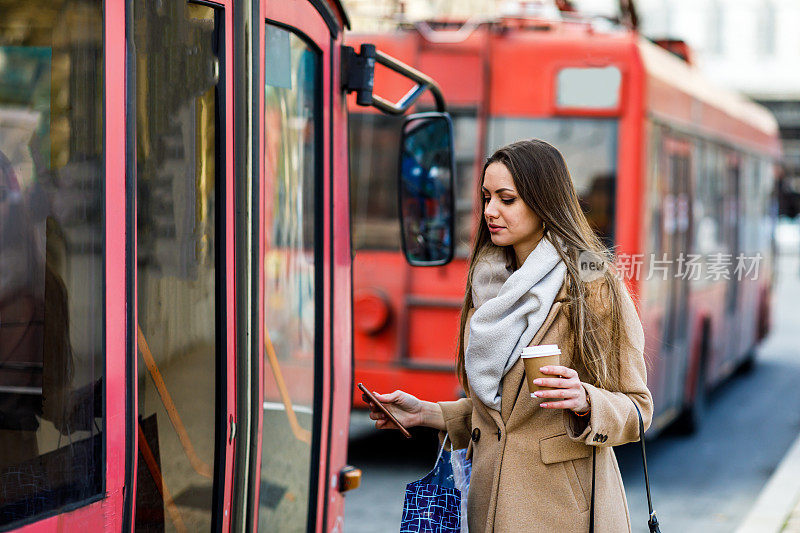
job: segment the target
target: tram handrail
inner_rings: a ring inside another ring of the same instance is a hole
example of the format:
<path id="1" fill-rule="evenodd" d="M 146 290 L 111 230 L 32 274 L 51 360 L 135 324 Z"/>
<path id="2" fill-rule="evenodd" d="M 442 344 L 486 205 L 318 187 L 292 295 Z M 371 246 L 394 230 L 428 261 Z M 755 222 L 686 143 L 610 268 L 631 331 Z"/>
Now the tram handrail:
<path id="1" fill-rule="evenodd" d="M 166 507 L 171 520 L 176 529 L 179 533 L 183 533 L 187 532 L 186 527 L 170 493 L 167 488 L 160 470 L 144 434 L 140 423 L 137 422 L 139 447 L 142 453 L 145 462 L 151 474 L 157 489 L 161 495 Z"/>
<path id="2" fill-rule="evenodd" d="M 155 384 L 162 403 L 177 434 L 182 447 L 193 469 L 201 476 L 212 479 L 213 470 L 210 466 L 198 457 L 188 434 L 161 375 L 150 350 L 149 346 L 140 326 L 137 323 L 139 351 L 142 355 L 149 372 Z"/>
<path id="3" fill-rule="evenodd" d="M 277 357 L 268 332 L 266 328 L 264 328 L 265 341 L 264 342 L 269 362 L 272 369 L 287 416 L 290 426 L 295 437 L 299 440 L 308 444 L 311 444 L 311 432 L 301 427 L 297 419 L 290 396 L 289 395 Z"/>

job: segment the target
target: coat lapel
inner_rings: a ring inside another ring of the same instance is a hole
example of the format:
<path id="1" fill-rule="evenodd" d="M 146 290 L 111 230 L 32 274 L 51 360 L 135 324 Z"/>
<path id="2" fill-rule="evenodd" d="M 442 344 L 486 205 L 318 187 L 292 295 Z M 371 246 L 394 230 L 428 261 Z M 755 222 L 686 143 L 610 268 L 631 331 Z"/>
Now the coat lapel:
<path id="1" fill-rule="evenodd" d="M 524 380 L 524 363 L 520 357 L 503 379 L 503 387 L 501 401 L 501 416 L 504 423 L 507 422 L 512 412 Z M 539 344 L 553 323 L 559 312 L 563 302 L 567 300 L 566 283 L 564 283 L 555 299 L 545 320 L 528 346 L 535 346 Z"/>

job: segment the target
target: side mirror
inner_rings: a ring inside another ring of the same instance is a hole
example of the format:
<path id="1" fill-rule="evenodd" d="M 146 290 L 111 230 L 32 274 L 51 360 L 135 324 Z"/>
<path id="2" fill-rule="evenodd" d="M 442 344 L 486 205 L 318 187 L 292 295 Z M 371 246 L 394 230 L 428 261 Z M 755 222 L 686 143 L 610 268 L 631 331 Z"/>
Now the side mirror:
<path id="1" fill-rule="evenodd" d="M 407 260 L 412 266 L 434 266 L 447 264 L 454 256 L 454 178 L 455 174 L 452 121 L 448 113 L 429 112 L 410 115 L 404 120 L 400 150 L 398 194 L 403 249 Z"/>

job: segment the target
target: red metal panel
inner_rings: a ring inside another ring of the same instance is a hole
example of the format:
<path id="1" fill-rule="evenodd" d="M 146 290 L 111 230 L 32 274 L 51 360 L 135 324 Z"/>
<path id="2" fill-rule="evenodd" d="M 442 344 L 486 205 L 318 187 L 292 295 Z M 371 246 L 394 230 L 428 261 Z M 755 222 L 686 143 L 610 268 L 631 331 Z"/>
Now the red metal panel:
<path id="1" fill-rule="evenodd" d="M 105 7 L 106 43 L 105 76 L 106 86 L 106 318 L 106 423 L 107 469 L 105 527 L 119 528 L 121 524 L 126 451 L 125 430 L 127 423 L 125 404 L 126 381 L 126 289 L 125 230 L 126 226 L 125 193 L 125 133 L 126 129 L 125 110 L 125 2 L 108 0 Z M 136 413 L 127 413 L 128 417 L 134 417 Z M 136 453 L 132 446 L 128 453 Z M 135 374 L 135 369 L 127 369 Z"/>
<path id="2" fill-rule="evenodd" d="M 125 479 L 125 429 L 127 422 L 125 404 L 126 379 L 126 285 L 125 234 L 126 222 L 125 197 L 125 133 L 126 129 L 125 108 L 125 2 L 108 0 L 105 7 L 106 43 L 105 75 L 106 83 L 106 296 L 106 415 L 107 474 L 105 526 L 117 529 L 121 525 L 123 490 Z M 127 417 L 134 417 L 136 413 L 127 413 Z M 128 453 L 136 453 L 132 446 Z M 127 369 L 135 374 L 135 369 Z"/>
<path id="3" fill-rule="evenodd" d="M 331 73 L 332 95 L 331 119 L 333 126 L 332 150 L 333 164 L 332 188 L 333 204 L 333 310 L 333 396 L 331 405 L 332 417 L 329 458 L 330 464 L 329 479 L 331 486 L 327 502 L 328 510 L 326 531 L 344 531 L 344 496 L 333 486 L 338 480 L 338 472 L 346 465 L 350 408 L 351 404 L 352 376 L 352 311 L 351 307 L 352 281 L 348 152 L 347 143 L 347 108 L 343 92 L 339 91 L 341 75 L 340 40 L 336 40 L 331 51 L 333 68 Z"/>
<path id="4" fill-rule="evenodd" d="M 330 33 L 321 16 L 308 0 L 283 0 L 279 1 L 267 0 L 262 0 L 262 8 L 265 18 L 288 25 L 300 31 L 313 40 L 318 47 L 324 50 L 329 50 Z"/>
<path id="5" fill-rule="evenodd" d="M 647 141 L 645 133 L 645 112 L 644 92 L 646 88 L 646 80 L 641 62 L 635 53 L 634 42 L 627 42 L 623 48 L 627 56 L 621 66 L 623 77 L 621 92 L 622 111 L 619 122 L 617 182 L 616 191 L 616 235 L 617 253 L 633 255 L 643 253 L 645 245 L 645 225 L 641 222 L 647 218 L 644 212 L 646 204 L 646 180 L 647 172 L 646 157 Z M 627 287 L 636 300 L 640 289 L 638 279 L 627 279 Z"/>
<path id="6" fill-rule="evenodd" d="M 324 312 L 323 345 L 323 389 L 316 392 L 322 394 L 321 433 L 320 437 L 318 490 L 316 528 L 318 532 L 328 531 L 325 519 L 329 496 L 335 494 L 335 484 L 332 488 L 327 476 L 336 474 L 330 466 L 331 423 L 333 400 L 332 380 L 337 372 L 334 362 L 335 357 L 332 337 L 333 325 L 332 307 L 335 302 L 333 291 L 332 193 L 332 176 L 331 172 L 332 144 L 331 134 L 332 96 L 333 91 L 331 67 L 331 40 L 328 28 L 320 25 L 318 29 L 324 29 L 317 42 L 322 51 L 323 137 L 323 190 L 322 201 L 324 202 L 323 245 Z M 322 22 L 320 18 L 313 18 L 307 13 L 304 20 Z M 311 8 L 310 3 L 303 3 L 306 7 Z M 340 84 L 335 89 L 340 91 Z"/>

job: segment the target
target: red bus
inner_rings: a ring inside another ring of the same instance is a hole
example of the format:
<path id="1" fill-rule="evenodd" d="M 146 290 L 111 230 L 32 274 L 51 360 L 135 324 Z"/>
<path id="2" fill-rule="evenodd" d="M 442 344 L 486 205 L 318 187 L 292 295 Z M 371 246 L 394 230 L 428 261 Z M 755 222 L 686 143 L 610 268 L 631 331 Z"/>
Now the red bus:
<path id="1" fill-rule="evenodd" d="M 355 255 L 354 307 L 356 377 L 379 390 L 401 389 L 429 400 L 448 400 L 463 395 L 453 371 L 459 309 L 462 301 L 472 224 L 480 204 L 476 186 L 483 160 L 498 147 L 522 138 L 536 137 L 551 142 L 563 152 L 588 219 L 605 242 L 614 248 L 630 291 L 639 302 L 650 368 L 649 385 L 655 400 L 655 432 L 674 421 L 689 431 L 695 425 L 706 392 L 735 369 L 752 363 L 753 349 L 768 330 L 772 264 L 773 184 L 780 152 L 777 122 L 765 109 L 737 95 L 714 87 L 688 61 L 641 37 L 636 30 L 573 16 L 563 19 L 505 18 L 483 23 L 422 22 L 379 35 L 349 35 L 350 42 L 369 40 L 402 60 L 429 73 L 440 81 L 454 119 L 457 168 L 456 217 L 456 259 L 446 267 L 422 270 L 405 265 L 399 254 L 391 182 L 385 178 L 394 158 L 390 138 L 396 126 L 391 118 L 365 112 L 351 116 L 351 173 Z M 379 73 L 375 88 L 389 94 L 402 94 L 403 81 Z M 673 51 L 686 50 L 670 41 Z M 354 405 L 364 406 L 356 394 Z"/>
<path id="2" fill-rule="evenodd" d="M 337 0 L 62 0 L 11 0 L 0 3 L 0 529 L 26 531 L 256 531 L 341 531 L 345 491 L 357 486 L 361 472 L 346 465 L 351 388 L 351 272 L 346 93 L 357 92 L 360 103 L 400 115 L 428 88 L 436 94 L 441 112 L 445 103 L 432 80 L 365 46 L 360 53 L 342 46 L 348 18 Z M 400 202 L 426 206 L 402 218 L 408 242 L 423 244 L 424 254 L 410 244 L 408 257 L 416 264 L 446 262 L 452 255 L 452 148 L 449 116 L 439 112 L 408 116 L 397 143 L 414 175 L 436 176 L 435 189 L 415 190 L 404 172 Z M 371 94 L 375 61 L 415 81 L 415 93 L 395 104 Z"/>

